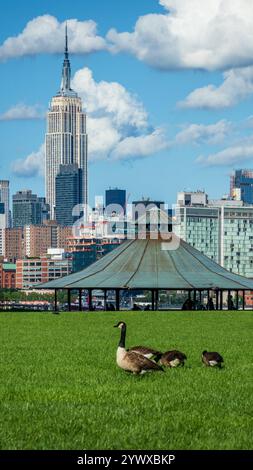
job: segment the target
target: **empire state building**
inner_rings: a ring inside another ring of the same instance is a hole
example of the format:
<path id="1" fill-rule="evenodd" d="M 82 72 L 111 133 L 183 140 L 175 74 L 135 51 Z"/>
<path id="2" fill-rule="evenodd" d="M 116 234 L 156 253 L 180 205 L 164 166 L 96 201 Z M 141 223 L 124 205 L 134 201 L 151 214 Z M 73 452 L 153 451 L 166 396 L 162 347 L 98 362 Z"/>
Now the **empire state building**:
<path id="1" fill-rule="evenodd" d="M 82 110 L 82 101 L 75 91 L 71 90 L 71 70 L 68 51 L 68 40 L 67 27 L 66 25 L 65 36 L 65 54 L 62 71 L 62 78 L 60 91 L 52 98 L 49 111 L 47 115 L 46 154 L 46 167 L 45 171 L 46 197 L 47 202 L 50 206 L 50 218 L 55 220 L 56 190 L 56 177 L 59 173 L 60 169 L 60 165 L 76 165 L 81 171 L 81 191 L 80 204 L 88 204 L 87 152 L 86 114 Z"/>

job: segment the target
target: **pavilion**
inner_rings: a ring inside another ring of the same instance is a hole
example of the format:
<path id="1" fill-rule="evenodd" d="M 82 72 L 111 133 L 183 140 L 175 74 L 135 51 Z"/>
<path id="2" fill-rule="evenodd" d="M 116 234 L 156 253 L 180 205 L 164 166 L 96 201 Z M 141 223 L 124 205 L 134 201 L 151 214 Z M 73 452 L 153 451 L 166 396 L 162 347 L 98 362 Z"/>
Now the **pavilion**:
<path id="1" fill-rule="evenodd" d="M 211 291 L 215 301 L 216 310 L 223 308 L 223 295 L 225 291 L 230 295 L 231 291 L 236 292 L 236 304 L 234 308 L 238 309 L 239 301 L 239 292 L 242 292 L 242 308 L 245 309 L 245 291 L 253 291 L 253 280 L 228 271 L 182 240 L 175 238 L 172 233 L 165 241 L 160 235 L 154 240 L 150 235 L 143 239 L 137 238 L 125 241 L 111 252 L 84 270 L 37 286 L 41 289 L 53 289 L 55 293 L 55 309 L 57 309 L 57 292 L 61 289 L 67 290 L 69 310 L 71 305 L 71 290 L 79 291 L 79 310 L 82 310 L 82 290 L 89 290 L 89 309 L 92 310 L 92 290 L 97 289 L 104 291 L 105 305 L 107 290 L 115 290 L 116 310 L 120 310 L 120 292 L 128 290 L 149 290 L 152 294 L 152 311 L 157 309 L 159 290 L 187 291 L 189 297 L 196 301 L 196 296 L 201 299 L 202 292 L 207 293 L 209 300 Z"/>

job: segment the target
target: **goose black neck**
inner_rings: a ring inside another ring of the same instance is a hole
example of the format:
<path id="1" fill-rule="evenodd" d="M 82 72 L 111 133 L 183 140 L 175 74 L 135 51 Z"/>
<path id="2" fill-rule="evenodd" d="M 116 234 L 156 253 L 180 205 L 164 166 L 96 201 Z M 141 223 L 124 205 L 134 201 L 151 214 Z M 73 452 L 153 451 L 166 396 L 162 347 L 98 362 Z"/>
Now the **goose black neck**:
<path id="1" fill-rule="evenodd" d="M 126 325 L 123 325 L 121 329 L 121 334 L 119 343 L 119 347 L 125 348 L 125 344 L 126 332 Z"/>

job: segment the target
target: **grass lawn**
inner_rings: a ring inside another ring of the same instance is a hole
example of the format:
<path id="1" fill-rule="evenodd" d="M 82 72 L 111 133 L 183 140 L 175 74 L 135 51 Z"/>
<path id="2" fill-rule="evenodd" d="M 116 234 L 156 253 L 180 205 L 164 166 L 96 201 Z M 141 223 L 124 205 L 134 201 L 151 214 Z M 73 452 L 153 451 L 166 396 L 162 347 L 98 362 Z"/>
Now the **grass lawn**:
<path id="1" fill-rule="evenodd" d="M 252 449 L 253 409 L 253 353 L 252 342 L 253 312 L 133 312 L 73 313 L 54 315 L 47 313 L 0 313 L 0 449 L 171 449 Z M 115 357 L 120 331 L 112 327 L 119 319 L 127 322 L 127 346 L 140 344 L 155 347 L 162 350 L 178 348 L 187 354 L 188 359 L 184 368 L 170 369 L 165 372 L 134 376 L 126 373 L 116 366 Z M 203 368 L 200 357 L 203 349 L 219 351 L 225 359 L 224 370 Z"/>

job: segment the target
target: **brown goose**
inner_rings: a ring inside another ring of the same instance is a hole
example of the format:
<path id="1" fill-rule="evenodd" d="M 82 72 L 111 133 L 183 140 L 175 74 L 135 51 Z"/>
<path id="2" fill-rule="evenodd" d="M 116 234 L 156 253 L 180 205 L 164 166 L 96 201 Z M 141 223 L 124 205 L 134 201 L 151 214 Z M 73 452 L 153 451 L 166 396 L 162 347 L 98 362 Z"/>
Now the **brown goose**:
<path id="1" fill-rule="evenodd" d="M 184 362 L 187 358 L 185 354 L 181 352 L 176 350 L 171 350 L 173 351 L 168 351 L 163 354 L 160 359 L 160 363 L 164 366 L 169 367 L 173 367 L 184 366 Z"/>
<path id="2" fill-rule="evenodd" d="M 133 350 L 126 350 L 125 346 L 126 330 L 126 323 L 121 321 L 113 327 L 121 329 L 121 334 L 119 344 L 117 349 L 116 360 L 118 366 L 123 369 L 127 371 L 131 372 L 135 374 L 142 374 L 148 371 L 163 371 L 162 367 L 157 364 L 140 353 Z"/>
<path id="3" fill-rule="evenodd" d="M 154 349 L 143 346 L 136 346 L 128 349 L 127 351 L 132 352 L 132 351 L 142 355 L 143 356 L 147 357 L 146 358 L 154 360 L 156 363 L 161 358 L 163 353 Z"/>
<path id="4" fill-rule="evenodd" d="M 202 356 L 202 361 L 206 366 L 215 367 L 215 366 L 221 368 L 222 364 L 224 361 L 221 355 L 217 352 L 211 352 L 203 351 Z"/>

